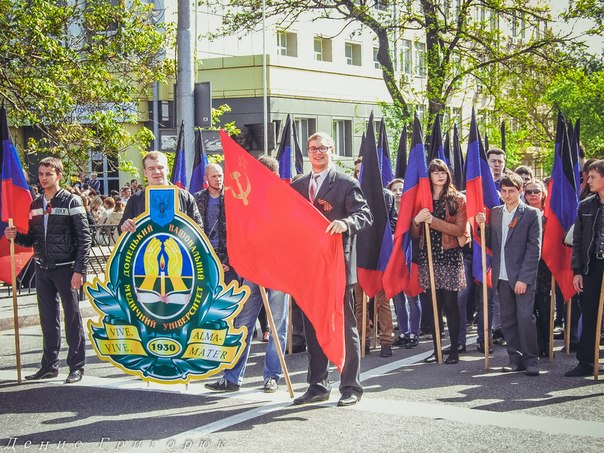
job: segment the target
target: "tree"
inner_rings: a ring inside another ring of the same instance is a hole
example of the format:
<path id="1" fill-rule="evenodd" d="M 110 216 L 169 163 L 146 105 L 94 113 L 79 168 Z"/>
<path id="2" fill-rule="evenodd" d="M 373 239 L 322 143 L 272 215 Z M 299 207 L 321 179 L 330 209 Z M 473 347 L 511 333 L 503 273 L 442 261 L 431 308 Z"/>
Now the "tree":
<path id="1" fill-rule="evenodd" d="M 144 128 L 132 136 L 128 131 L 128 124 L 138 123 L 138 102 L 148 97 L 147 88 L 155 81 L 164 81 L 173 70 L 173 64 L 164 57 L 167 48 L 173 44 L 174 31 L 156 23 L 152 6 L 139 0 L 115 3 L 104 0 L 0 0 L 0 10 L 4 11 L 0 19 L 0 98 L 6 102 L 12 124 L 18 126 L 30 125 L 39 132 L 39 139 L 30 139 L 26 146 L 25 152 L 46 152 L 63 158 L 68 169 L 82 168 L 88 160 L 89 152 L 94 150 L 110 156 L 118 156 L 129 147 L 146 148 L 153 137 L 151 132 Z"/>
<path id="2" fill-rule="evenodd" d="M 381 65 L 383 78 L 399 116 L 408 120 L 410 116 L 409 84 L 396 74 L 392 42 L 408 31 L 424 31 L 426 38 L 426 86 L 425 95 L 428 101 L 428 129 L 434 119 L 466 82 L 477 83 L 489 94 L 495 90 L 498 71 L 529 55 L 537 55 L 547 60 L 551 47 L 565 40 L 569 36 L 555 36 L 546 25 L 551 19 L 548 7 L 528 5 L 525 0 L 460 0 L 456 2 L 448 0 L 389 0 L 274 0 L 267 1 L 266 16 L 274 19 L 280 27 L 287 28 L 304 15 L 312 20 L 333 19 L 336 26 L 339 22 L 340 31 L 334 30 L 333 35 L 343 32 L 350 23 L 371 30 L 375 35 L 378 45 L 377 59 Z M 261 22 L 262 16 L 261 2 L 257 0 L 201 0 L 223 16 L 223 27 L 212 36 L 235 34 L 255 29 Z"/>

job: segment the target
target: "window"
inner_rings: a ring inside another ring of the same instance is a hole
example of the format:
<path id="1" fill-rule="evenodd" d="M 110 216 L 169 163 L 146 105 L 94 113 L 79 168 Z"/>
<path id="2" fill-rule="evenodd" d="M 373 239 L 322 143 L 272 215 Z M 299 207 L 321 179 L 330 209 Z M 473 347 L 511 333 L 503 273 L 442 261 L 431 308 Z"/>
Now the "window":
<path id="1" fill-rule="evenodd" d="M 332 124 L 332 137 L 334 138 L 335 144 L 336 155 L 346 157 L 352 157 L 352 120 L 334 120 Z"/>
<path id="2" fill-rule="evenodd" d="M 349 65 L 361 66 L 361 45 L 353 43 L 345 43 L 345 53 L 346 63 Z"/>
<path id="3" fill-rule="evenodd" d="M 514 13 L 510 19 L 511 23 L 511 36 L 515 38 L 518 36 L 518 19 Z"/>
<path id="4" fill-rule="evenodd" d="M 287 56 L 297 57 L 297 34 L 283 31 L 279 31 L 277 34 L 277 54 Z"/>
<path id="5" fill-rule="evenodd" d="M 425 117 L 426 107 L 423 105 L 417 105 L 416 107 L 416 111 L 418 118 L 419 119 L 422 124 L 423 122 Z"/>
<path id="6" fill-rule="evenodd" d="M 374 47 L 373 50 L 373 57 L 374 67 L 377 69 L 381 69 L 381 65 L 379 61 L 378 60 L 378 55 L 379 49 L 378 47 Z"/>
<path id="7" fill-rule="evenodd" d="M 415 75 L 421 77 L 426 77 L 426 43 L 416 42 L 414 43 L 415 51 L 415 59 L 414 63 Z"/>
<path id="8" fill-rule="evenodd" d="M 314 39 L 314 59 L 317 61 L 332 61 L 332 43 L 330 39 L 324 38 L 317 35 Z"/>
<path id="9" fill-rule="evenodd" d="M 308 155 L 306 143 L 306 140 L 317 131 L 316 128 L 316 120 L 313 118 L 295 118 L 294 121 L 298 136 L 298 140 L 302 150 L 303 155 L 306 156 Z"/>
<path id="10" fill-rule="evenodd" d="M 412 49 L 411 51 L 412 43 L 410 40 L 404 39 L 403 38 L 401 48 L 401 56 L 402 72 L 405 74 L 411 74 L 412 64 Z"/>

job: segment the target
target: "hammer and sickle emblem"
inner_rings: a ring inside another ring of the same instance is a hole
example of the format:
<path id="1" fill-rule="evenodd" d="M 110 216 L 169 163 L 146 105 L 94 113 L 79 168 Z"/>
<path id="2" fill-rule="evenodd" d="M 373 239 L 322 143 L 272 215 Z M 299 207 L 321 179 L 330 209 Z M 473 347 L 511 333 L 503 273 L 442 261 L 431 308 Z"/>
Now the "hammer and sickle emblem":
<path id="1" fill-rule="evenodd" d="M 244 205 L 246 206 L 249 204 L 248 197 L 251 191 L 250 182 L 246 175 L 246 188 L 244 189 L 239 179 L 242 176 L 240 172 L 236 171 L 231 173 L 231 176 L 235 181 L 237 185 L 238 191 L 231 187 L 226 187 L 233 192 L 233 196 L 237 199 L 242 200 Z"/>

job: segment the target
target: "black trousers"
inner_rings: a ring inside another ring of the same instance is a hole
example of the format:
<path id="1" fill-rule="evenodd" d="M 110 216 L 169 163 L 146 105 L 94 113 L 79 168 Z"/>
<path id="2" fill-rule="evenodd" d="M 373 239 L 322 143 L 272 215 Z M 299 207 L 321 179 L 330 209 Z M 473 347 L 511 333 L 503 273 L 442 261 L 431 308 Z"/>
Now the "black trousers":
<path id="1" fill-rule="evenodd" d="M 460 315 L 457 300 L 458 292 L 441 289 L 437 289 L 436 294 L 437 308 L 438 312 L 437 317 L 440 329 L 442 333 L 442 321 L 443 307 L 446 316 L 449 333 L 452 352 L 456 352 L 458 347 L 460 324 Z M 421 294 L 422 304 L 422 316 L 429 324 L 433 339 L 434 350 L 436 350 L 436 338 L 434 328 L 433 307 L 431 297 L 431 291 L 429 290 Z"/>
<path id="2" fill-rule="evenodd" d="M 345 290 L 344 305 L 345 360 L 341 373 L 341 378 L 339 390 L 341 394 L 351 394 L 362 395 L 363 389 L 360 383 L 360 343 L 354 308 L 354 285 L 348 285 Z M 323 393 L 329 391 L 330 387 L 328 380 L 329 372 L 329 362 L 317 340 L 315 330 L 308 318 L 304 315 L 304 325 L 308 350 L 309 366 L 307 377 L 307 381 L 310 385 L 310 389 L 318 393 Z"/>
<path id="3" fill-rule="evenodd" d="M 601 326 L 596 326 L 597 319 L 597 312 L 604 269 L 604 259 L 596 259 L 593 255 L 590 260 L 590 268 L 589 273 L 583 276 L 583 292 L 580 297 L 580 302 L 582 317 L 582 327 L 576 356 L 579 361 L 592 364 L 594 361 L 596 335 L 600 335 Z"/>
<path id="4" fill-rule="evenodd" d="M 43 355 L 41 363 L 42 370 L 59 369 L 59 354 L 61 346 L 60 311 L 57 295 L 59 295 L 63 306 L 66 340 L 69 347 L 67 361 L 70 371 L 83 370 L 85 362 L 85 336 L 79 306 L 78 290 L 70 288 L 73 271 L 72 266 L 61 266 L 51 270 L 45 270 L 36 266 L 36 282 L 38 306 L 43 337 Z"/>

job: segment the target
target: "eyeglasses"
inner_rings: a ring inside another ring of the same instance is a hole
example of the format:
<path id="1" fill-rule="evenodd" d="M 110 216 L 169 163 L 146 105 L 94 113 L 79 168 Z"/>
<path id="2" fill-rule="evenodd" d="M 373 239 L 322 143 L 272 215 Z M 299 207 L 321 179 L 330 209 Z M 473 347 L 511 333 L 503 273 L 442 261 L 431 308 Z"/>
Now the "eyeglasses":
<path id="1" fill-rule="evenodd" d="M 309 147 L 308 150 L 311 153 L 325 153 L 331 148 L 326 146 L 322 146 L 320 147 Z"/>
<path id="2" fill-rule="evenodd" d="M 525 190 L 525 192 L 526 195 L 531 195 L 535 194 L 536 195 L 541 193 L 541 190 L 539 189 L 529 189 Z"/>

